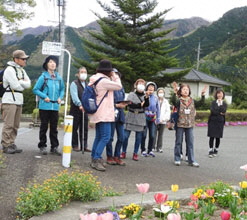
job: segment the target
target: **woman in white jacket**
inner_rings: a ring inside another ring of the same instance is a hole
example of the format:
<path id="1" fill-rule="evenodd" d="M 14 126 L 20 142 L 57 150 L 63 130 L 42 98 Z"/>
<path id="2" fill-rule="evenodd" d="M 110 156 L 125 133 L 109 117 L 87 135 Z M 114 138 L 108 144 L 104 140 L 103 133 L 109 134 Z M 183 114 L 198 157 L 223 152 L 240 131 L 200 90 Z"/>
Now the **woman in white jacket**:
<path id="1" fill-rule="evenodd" d="M 157 132 L 156 136 L 157 138 L 156 151 L 161 153 L 163 152 L 162 148 L 163 142 L 163 137 L 164 131 L 166 124 L 166 122 L 170 120 L 171 111 L 170 109 L 170 105 L 168 101 L 169 100 L 166 100 L 164 96 L 165 96 L 165 89 L 161 87 L 157 89 L 157 93 L 160 106 L 160 121 L 158 125 L 157 126 Z"/>

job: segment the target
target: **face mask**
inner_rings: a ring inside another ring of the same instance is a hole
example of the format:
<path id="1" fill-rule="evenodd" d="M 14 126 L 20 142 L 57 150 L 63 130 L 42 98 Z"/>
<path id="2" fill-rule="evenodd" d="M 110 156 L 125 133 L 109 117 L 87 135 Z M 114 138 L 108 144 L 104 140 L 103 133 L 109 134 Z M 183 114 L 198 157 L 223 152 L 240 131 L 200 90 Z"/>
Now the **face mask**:
<path id="1" fill-rule="evenodd" d="M 160 98 L 164 97 L 164 93 L 158 93 L 158 97 L 160 97 Z"/>
<path id="2" fill-rule="evenodd" d="M 146 87 L 142 84 L 138 84 L 137 86 L 137 90 L 140 92 L 143 92 L 145 88 Z"/>
<path id="3" fill-rule="evenodd" d="M 86 73 L 82 73 L 82 75 L 81 73 L 79 77 L 80 79 L 81 80 L 86 80 L 87 76 L 87 74 Z"/>

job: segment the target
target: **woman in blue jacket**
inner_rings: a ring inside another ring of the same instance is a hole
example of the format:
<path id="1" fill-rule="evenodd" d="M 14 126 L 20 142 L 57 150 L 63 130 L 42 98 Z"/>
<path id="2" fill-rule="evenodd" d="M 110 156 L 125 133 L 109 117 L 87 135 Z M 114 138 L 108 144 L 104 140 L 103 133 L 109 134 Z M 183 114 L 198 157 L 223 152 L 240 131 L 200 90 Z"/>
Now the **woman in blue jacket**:
<path id="1" fill-rule="evenodd" d="M 42 155 L 47 155 L 47 149 L 46 151 L 47 143 L 47 139 L 46 134 L 48 129 L 48 125 L 50 122 L 50 132 L 49 134 L 51 146 L 51 151 L 50 149 L 51 154 L 60 155 L 62 154 L 58 150 L 59 142 L 57 137 L 58 131 L 57 132 L 58 116 L 61 101 L 64 95 L 64 84 L 63 80 L 59 74 L 59 73 L 55 71 L 58 65 L 58 58 L 55 56 L 48 56 L 45 60 L 43 65 L 44 71 L 38 79 L 33 89 L 33 93 L 39 97 L 39 114 L 41 122 L 39 137 L 40 140 L 38 146 Z"/>

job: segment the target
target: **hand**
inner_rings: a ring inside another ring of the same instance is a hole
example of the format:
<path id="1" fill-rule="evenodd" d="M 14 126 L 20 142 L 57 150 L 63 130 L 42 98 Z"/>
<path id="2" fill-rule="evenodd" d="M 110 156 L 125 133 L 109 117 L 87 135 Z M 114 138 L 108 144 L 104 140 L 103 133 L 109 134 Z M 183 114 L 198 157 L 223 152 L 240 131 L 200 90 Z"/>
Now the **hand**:
<path id="1" fill-rule="evenodd" d="M 201 93 L 202 96 L 204 96 L 207 90 L 208 86 L 206 85 L 205 85 Z"/>
<path id="2" fill-rule="evenodd" d="M 47 97 L 43 100 L 46 102 L 50 102 L 50 101 L 49 97 Z"/>
<path id="3" fill-rule="evenodd" d="M 172 84 L 173 89 L 176 94 L 177 92 L 179 87 L 177 83 L 174 81 Z"/>
<path id="4" fill-rule="evenodd" d="M 125 103 L 120 103 L 122 102 L 115 104 L 116 108 L 124 108 L 129 104 Z"/>
<path id="5" fill-rule="evenodd" d="M 61 103 L 61 99 L 59 97 L 57 100 L 58 104 L 60 104 Z"/>

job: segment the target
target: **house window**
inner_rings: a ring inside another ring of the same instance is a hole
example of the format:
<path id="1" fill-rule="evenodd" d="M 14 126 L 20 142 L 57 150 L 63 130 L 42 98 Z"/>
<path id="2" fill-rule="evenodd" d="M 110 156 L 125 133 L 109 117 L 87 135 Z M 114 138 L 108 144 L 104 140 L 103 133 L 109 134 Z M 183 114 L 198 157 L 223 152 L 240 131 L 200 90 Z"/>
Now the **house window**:
<path id="1" fill-rule="evenodd" d="M 209 86 L 209 95 L 212 96 L 214 95 L 217 89 L 221 88 L 222 87 L 213 86 Z"/>

